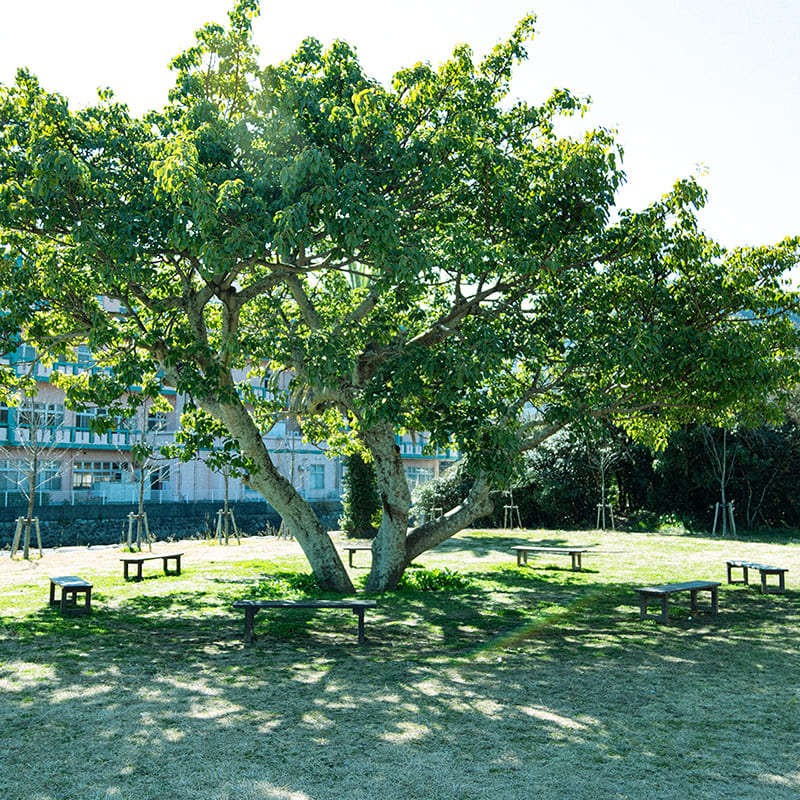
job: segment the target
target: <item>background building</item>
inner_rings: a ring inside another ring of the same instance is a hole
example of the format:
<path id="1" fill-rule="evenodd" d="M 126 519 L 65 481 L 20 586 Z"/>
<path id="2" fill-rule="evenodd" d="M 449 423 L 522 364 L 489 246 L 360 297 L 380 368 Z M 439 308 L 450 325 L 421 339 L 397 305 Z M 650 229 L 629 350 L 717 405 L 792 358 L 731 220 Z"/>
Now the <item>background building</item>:
<path id="1" fill-rule="evenodd" d="M 0 506 L 25 506 L 29 485 L 35 485 L 36 506 L 59 504 L 137 504 L 141 480 L 146 503 L 220 502 L 227 494 L 230 503 L 264 500 L 237 478 L 209 468 L 202 456 L 185 463 L 177 459 L 164 459 L 157 454 L 161 445 L 173 443 L 186 398 L 172 390 L 162 393 L 172 410 L 159 412 L 147 408 L 112 432 L 100 435 L 91 430 L 92 419 L 106 412 L 100 407 L 73 411 L 64 406 L 64 392 L 49 382 L 54 370 L 71 375 L 95 368 L 87 348 L 79 348 L 74 362 L 45 366 L 37 361 L 34 349 L 24 345 L 0 360 L 20 374 L 34 377 L 38 391 L 31 397 L 21 398 L 20 405 L 0 405 Z M 342 465 L 339 457 L 330 457 L 324 449 L 303 441 L 300 428 L 290 420 L 280 420 L 264 438 L 277 467 L 310 502 L 338 501 L 342 493 Z M 456 457 L 454 452 L 432 455 L 424 453 L 425 437 L 397 437 L 411 488 L 434 477 Z M 156 454 L 138 469 L 132 464 L 131 452 L 134 445 L 145 441 Z M 35 464 L 35 480 L 30 479 Z"/>

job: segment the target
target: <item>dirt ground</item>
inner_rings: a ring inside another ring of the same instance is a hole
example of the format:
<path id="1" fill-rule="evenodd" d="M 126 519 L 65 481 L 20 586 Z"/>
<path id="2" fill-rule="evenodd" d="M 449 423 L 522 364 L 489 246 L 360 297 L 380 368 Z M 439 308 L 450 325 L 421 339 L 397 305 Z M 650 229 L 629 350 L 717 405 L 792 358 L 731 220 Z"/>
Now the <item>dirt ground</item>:
<path id="1" fill-rule="evenodd" d="M 8 550 L 0 552 L 0 583 L 28 583 L 34 575 L 79 575 L 85 571 L 105 573 L 121 572 L 120 557 L 125 554 L 119 545 L 102 545 L 90 547 L 82 546 L 44 549 L 41 560 L 37 548 L 31 548 L 31 557 L 28 561 L 21 558 L 10 559 Z M 184 554 L 183 563 L 197 566 L 262 558 L 268 553 L 271 558 L 287 555 L 302 555 L 302 551 L 295 540 L 270 537 L 243 537 L 240 544 L 221 546 L 205 540 L 183 540 L 175 543 L 157 542 L 152 545 L 152 552 L 145 544 L 142 551 L 143 555 L 180 552 Z M 153 562 L 152 569 L 157 569 L 158 562 Z"/>

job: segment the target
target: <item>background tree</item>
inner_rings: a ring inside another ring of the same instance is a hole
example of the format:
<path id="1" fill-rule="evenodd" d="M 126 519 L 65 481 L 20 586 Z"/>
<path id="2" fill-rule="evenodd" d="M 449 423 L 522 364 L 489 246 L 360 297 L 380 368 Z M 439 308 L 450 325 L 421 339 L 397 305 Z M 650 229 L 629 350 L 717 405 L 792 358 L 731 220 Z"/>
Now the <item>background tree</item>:
<path id="1" fill-rule="evenodd" d="M 669 429 L 693 420 L 718 421 L 733 407 L 754 418 L 770 412 L 795 374 L 796 331 L 785 313 L 797 304 L 780 279 L 798 257 L 798 241 L 728 252 L 699 233 L 695 213 L 706 197 L 692 181 L 680 181 L 667 196 L 640 212 L 614 209 L 614 194 L 624 179 L 620 151 L 609 131 L 600 128 L 576 140 L 556 135 L 556 121 L 586 108 L 586 102 L 561 89 L 534 105 L 508 97 L 513 71 L 534 31 L 534 17 L 526 17 L 508 39 L 480 61 L 464 46 L 436 70 L 423 64 L 397 73 L 388 89 L 369 79 L 346 43 L 306 40 L 287 62 L 261 70 L 250 33 L 257 0 L 238 0 L 226 28 L 210 24 L 197 33 L 197 45 L 174 60 L 177 79 L 167 107 L 137 120 L 107 92 L 95 107 L 75 112 L 24 71 L 0 95 L 0 244 L 4 250 L 2 327 L 19 330 L 42 352 L 56 353 L 80 340 L 103 358 L 110 372 L 61 382 L 72 396 L 112 399 L 150 375 L 189 395 L 195 408 L 184 456 L 216 439 L 240 454 L 249 481 L 290 525 L 323 587 L 344 592 L 354 588 L 331 540 L 310 505 L 278 470 L 262 440 L 275 417 L 277 400 L 257 396 L 247 387 L 288 371 L 303 431 L 314 440 L 354 437 L 373 456 L 382 507 L 367 589 L 392 589 L 414 557 L 491 511 L 490 490 L 505 487 L 518 459 L 570 424 L 611 419 L 636 438 L 665 442 Z M 394 433 L 401 428 L 428 431 L 432 447 L 456 447 L 465 457 L 471 487 L 451 513 L 409 529 L 410 494 Z"/>
<path id="2" fill-rule="evenodd" d="M 715 431 L 705 426 L 701 426 L 700 431 L 703 443 L 719 493 L 719 502 L 714 506 L 722 515 L 721 525 L 723 537 L 728 537 L 730 520 L 731 527 L 735 525 L 733 515 L 733 503 L 728 498 L 728 487 L 733 476 L 738 450 L 737 446 L 730 446 L 727 427 Z M 715 529 L 718 515 L 715 511 Z"/>
<path id="3" fill-rule="evenodd" d="M 788 422 L 780 426 L 762 426 L 758 428 L 737 430 L 738 456 L 732 484 L 741 500 L 740 510 L 743 514 L 744 527 L 751 530 L 767 524 L 776 527 L 796 526 L 800 520 L 796 489 L 800 468 L 800 432 L 795 424 Z"/>
<path id="4" fill-rule="evenodd" d="M 341 527 L 348 537 L 370 539 L 375 537 L 377 531 L 374 522 L 380 511 L 380 499 L 378 495 L 374 465 L 365 459 L 360 452 L 354 452 L 344 456 L 345 475 L 343 479 L 344 492 L 342 497 L 343 513 L 339 521 Z"/>
<path id="5" fill-rule="evenodd" d="M 5 473 L 16 485 L 27 504 L 25 517 L 14 536 L 11 553 L 13 559 L 19 543 L 18 537 L 21 533 L 23 558 L 30 558 L 30 543 L 37 495 L 41 498 L 43 492 L 49 488 L 55 488 L 55 481 L 60 481 L 62 465 L 60 459 L 56 458 L 61 442 L 61 433 L 64 429 L 63 407 L 37 402 L 34 396 L 23 395 L 17 398 L 13 408 L 16 415 L 16 441 L 13 447 L 6 446 L 0 447 L 0 452 L 15 470 Z"/>
<path id="6" fill-rule="evenodd" d="M 150 538 L 146 520 L 145 507 L 146 491 L 162 472 L 166 458 L 162 453 L 159 434 L 166 428 L 166 413 L 172 410 L 170 405 L 161 397 L 155 399 L 145 396 L 129 395 L 128 400 L 128 409 L 123 422 L 130 432 L 129 446 L 125 452 L 129 460 L 123 461 L 137 490 L 136 535 L 136 549 L 141 550 L 144 532 L 149 545 Z M 120 420 L 116 419 L 99 425 L 98 430 L 108 429 L 113 424 L 119 425 Z M 134 546 L 130 530 L 127 543 L 129 548 Z"/>

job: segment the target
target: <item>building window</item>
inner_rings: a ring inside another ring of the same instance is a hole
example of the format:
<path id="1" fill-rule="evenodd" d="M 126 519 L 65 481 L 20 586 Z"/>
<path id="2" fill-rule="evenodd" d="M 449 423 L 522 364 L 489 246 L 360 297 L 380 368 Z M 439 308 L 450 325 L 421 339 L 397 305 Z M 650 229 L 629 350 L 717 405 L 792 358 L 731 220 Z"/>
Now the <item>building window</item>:
<path id="1" fill-rule="evenodd" d="M 37 355 L 35 348 L 24 343 L 17 348 L 13 355 L 13 360 L 18 363 L 27 364 L 33 364 L 36 360 Z"/>
<path id="2" fill-rule="evenodd" d="M 92 365 L 92 355 L 88 346 L 84 345 L 80 345 L 76 348 L 75 355 L 75 362 L 77 366 L 86 368 Z"/>
<path id="3" fill-rule="evenodd" d="M 2 459 L 0 463 L 0 491 L 21 491 L 25 493 L 28 489 L 29 471 L 31 466 L 28 461 L 21 459 L 14 460 L 10 459 Z M 35 477 L 35 491 L 57 491 L 61 489 L 61 461 L 44 461 L 37 464 L 37 473 Z"/>
<path id="4" fill-rule="evenodd" d="M 148 413 L 147 424 L 147 430 L 151 432 L 165 431 L 167 423 L 167 416 L 165 412 L 157 411 L 151 411 Z"/>
<path id="5" fill-rule="evenodd" d="M 167 465 L 153 468 L 150 474 L 150 488 L 155 491 L 161 491 L 165 489 L 170 480 L 170 467 Z"/>
<path id="6" fill-rule="evenodd" d="M 405 471 L 406 476 L 409 487 L 412 489 L 433 479 L 434 475 L 434 469 L 431 467 L 407 467 Z"/>
<path id="7" fill-rule="evenodd" d="M 320 490 L 325 488 L 325 467 L 321 464 L 313 464 L 308 467 L 309 481 L 309 488 L 312 490 Z"/>
<path id="8" fill-rule="evenodd" d="M 73 464 L 73 488 L 77 490 L 90 489 L 97 483 L 106 482 L 121 482 L 126 471 L 125 465 L 118 462 L 94 462 L 80 461 Z"/>
<path id="9" fill-rule="evenodd" d="M 76 428 L 83 430 L 91 430 L 92 426 L 92 421 L 97 418 L 101 418 L 107 415 L 106 409 L 94 407 L 76 411 L 75 424 Z"/>
<path id="10" fill-rule="evenodd" d="M 64 405 L 35 402 L 26 402 L 17 410 L 18 418 L 18 423 L 21 427 L 25 427 L 37 429 L 58 427 L 63 424 L 64 412 Z"/>

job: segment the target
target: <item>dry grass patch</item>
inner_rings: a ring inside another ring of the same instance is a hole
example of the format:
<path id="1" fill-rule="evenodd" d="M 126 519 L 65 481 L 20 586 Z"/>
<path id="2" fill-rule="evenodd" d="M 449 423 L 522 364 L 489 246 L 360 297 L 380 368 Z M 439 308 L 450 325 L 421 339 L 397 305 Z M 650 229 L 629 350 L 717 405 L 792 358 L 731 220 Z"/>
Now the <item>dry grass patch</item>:
<path id="1" fill-rule="evenodd" d="M 451 570 L 466 578 L 465 586 L 450 593 L 409 589 L 379 597 L 377 611 L 367 614 L 367 647 L 357 647 L 353 615 L 331 612 L 259 615 L 254 645 L 242 645 L 243 619 L 229 607 L 233 599 L 249 594 L 266 577 L 307 571 L 296 543 L 257 538 L 227 548 L 200 542 L 181 543 L 185 568 L 181 576 L 165 577 L 152 568 L 143 582 L 124 582 L 117 550 L 53 552 L 29 565 L 0 558 L 0 721 L 5 733 L 0 795 L 11 800 L 75 800 L 168 798 L 338 800 L 394 799 L 513 800 L 532 797 L 664 799 L 679 798 L 795 798 L 800 790 L 800 688 L 800 545 L 647 534 L 540 531 L 468 531 L 419 559 L 418 570 Z M 743 557 L 789 567 L 787 594 L 761 596 L 752 588 L 722 586 L 719 618 L 679 613 L 668 627 L 638 620 L 634 585 L 697 578 L 723 580 L 726 557 Z M 64 618 L 46 606 L 47 574 L 83 576 L 95 582 L 95 612 L 87 618 Z M 544 556 L 519 569 L 509 548 L 515 542 L 556 543 L 597 546 L 584 560 L 585 571 L 573 573 L 561 559 Z M 368 572 L 362 567 L 352 571 L 358 581 Z"/>

